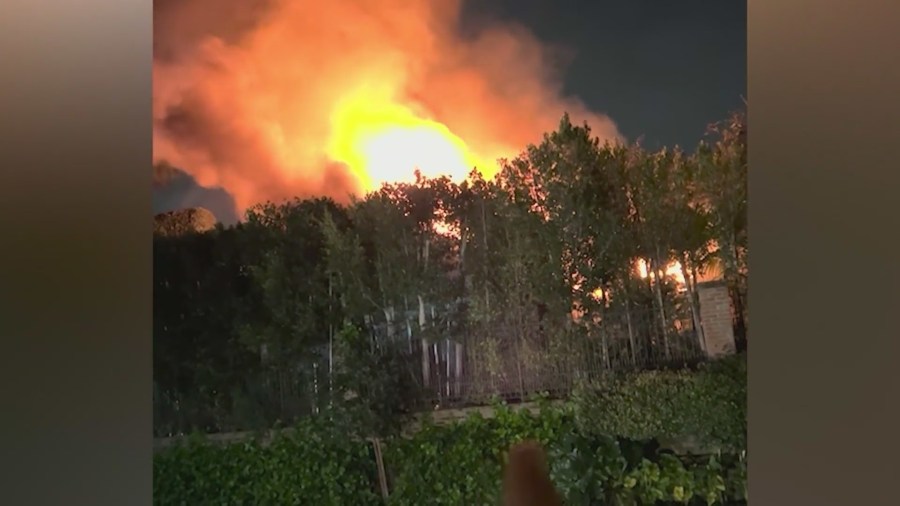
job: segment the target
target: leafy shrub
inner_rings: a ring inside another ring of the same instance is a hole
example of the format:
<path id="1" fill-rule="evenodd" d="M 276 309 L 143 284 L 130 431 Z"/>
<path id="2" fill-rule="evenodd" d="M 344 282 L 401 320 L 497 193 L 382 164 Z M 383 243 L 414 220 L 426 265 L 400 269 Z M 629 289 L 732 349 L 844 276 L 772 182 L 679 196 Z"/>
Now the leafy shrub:
<path id="1" fill-rule="evenodd" d="M 685 504 L 715 504 L 744 500 L 744 496 L 734 493 L 744 490 L 745 476 L 739 473 L 729 473 L 736 464 L 734 459 L 724 460 L 715 456 L 692 460 L 678 457 L 669 452 L 662 451 L 654 441 L 635 441 L 610 437 L 585 435 L 575 431 L 562 442 L 549 448 L 552 478 L 569 506 L 605 504 L 630 505 L 668 503 Z"/>
<path id="2" fill-rule="evenodd" d="M 637 440 L 664 438 L 695 441 L 708 450 L 738 453 L 746 449 L 746 356 L 740 355 L 703 365 L 698 371 L 648 371 L 614 376 L 580 387 L 573 397 L 577 421 L 581 430 L 594 434 L 605 434 Z"/>
<path id="3" fill-rule="evenodd" d="M 498 505 L 505 454 L 513 443 L 528 439 L 540 441 L 548 450 L 552 478 L 569 506 L 665 504 L 716 504 L 746 500 L 746 468 L 742 458 L 725 455 L 706 457 L 680 457 L 661 449 L 653 439 L 634 440 L 580 431 L 572 406 L 544 406 L 537 414 L 498 405 L 490 419 L 476 413 L 455 424 L 440 426 L 427 422 L 412 437 L 388 439 L 383 445 L 391 492 L 388 505 Z M 377 477 L 375 460 L 370 446 L 352 428 L 348 419 L 321 417 L 298 426 L 296 430 L 266 446 L 250 443 L 218 447 L 198 440 L 156 455 L 154 474 L 155 504 L 213 504 L 232 505 L 269 504 L 374 505 L 383 503 L 376 489 Z"/>
<path id="4" fill-rule="evenodd" d="M 154 505 L 193 505 L 197 504 L 236 505 L 292 505 L 305 504 L 328 505 L 373 505 L 382 502 L 376 490 L 376 465 L 370 445 L 351 431 L 345 425 L 323 418 L 301 422 L 294 430 L 280 432 L 267 446 L 258 441 L 217 446 L 200 438 L 192 438 L 188 443 L 158 453 L 154 458 Z"/>
<path id="5" fill-rule="evenodd" d="M 337 392 L 333 404 L 343 411 L 352 413 L 357 426 L 368 434 L 383 436 L 399 433 L 401 428 L 422 405 L 423 389 L 415 382 L 415 372 L 411 367 L 410 357 L 397 348 L 385 353 L 371 353 L 369 337 L 354 325 L 347 325 L 338 332 L 335 341 L 336 370 L 334 386 Z"/>
<path id="6" fill-rule="evenodd" d="M 560 432 L 573 426 L 568 410 L 546 409 L 535 415 L 525 410 L 515 411 L 498 404 L 493 418 L 485 418 L 476 413 L 464 420 L 447 426 L 424 425 L 422 429 L 410 438 L 393 441 L 384 456 L 390 467 L 392 487 L 390 504 L 395 505 L 493 505 L 498 503 L 505 452 L 513 443 L 532 438 L 548 445 L 558 439 Z"/>
<path id="7" fill-rule="evenodd" d="M 713 504 L 744 500 L 745 476 L 737 459 L 717 457 L 684 459 L 661 450 L 653 440 L 637 441 L 582 433 L 578 430 L 571 408 L 544 408 L 537 414 L 498 407 L 494 418 L 486 419 L 476 414 L 462 422 L 446 427 L 427 426 L 410 439 L 395 442 L 385 457 L 391 465 L 393 487 L 389 504 L 404 505 L 434 504 L 439 505 L 492 505 L 498 503 L 505 452 L 512 443 L 526 439 L 538 440 L 547 447 L 552 478 L 568 505 L 576 506 L 602 504 L 634 505 L 664 503 L 693 504 Z"/>

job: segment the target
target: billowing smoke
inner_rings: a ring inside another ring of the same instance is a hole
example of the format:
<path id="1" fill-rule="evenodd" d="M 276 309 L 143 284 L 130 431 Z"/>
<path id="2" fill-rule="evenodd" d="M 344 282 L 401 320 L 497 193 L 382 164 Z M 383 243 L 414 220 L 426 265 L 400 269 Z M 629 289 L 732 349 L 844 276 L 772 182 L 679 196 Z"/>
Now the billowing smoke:
<path id="1" fill-rule="evenodd" d="M 578 99 L 563 96 L 559 78 L 564 55 L 548 48 L 520 25 L 494 25 L 463 38 L 459 31 L 460 0 L 155 0 L 154 59 L 154 161 L 183 169 L 202 186 L 223 188 L 233 195 L 239 211 L 264 200 L 323 195 L 345 202 L 349 194 L 365 191 L 382 182 L 411 176 L 415 163 L 425 174 L 462 176 L 475 165 L 489 178 L 496 170 L 496 159 L 513 156 L 555 126 L 566 110 L 575 122 L 588 121 L 597 136 L 608 139 L 619 137 L 614 124 L 604 116 L 590 112 Z M 453 166 L 429 166 L 444 149 L 460 155 Z"/>

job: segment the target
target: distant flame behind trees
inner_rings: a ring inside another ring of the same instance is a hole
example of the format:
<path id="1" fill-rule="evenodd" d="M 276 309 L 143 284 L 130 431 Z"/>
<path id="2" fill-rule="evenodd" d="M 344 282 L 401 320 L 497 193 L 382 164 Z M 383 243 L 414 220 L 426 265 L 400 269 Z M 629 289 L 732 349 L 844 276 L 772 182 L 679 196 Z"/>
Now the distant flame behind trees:
<path id="1" fill-rule="evenodd" d="M 154 240 L 154 347 L 156 388 L 165 394 L 157 410 L 186 405 L 198 389 L 184 389 L 180 369 L 206 356 L 196 370 L 218 379 L 217 388 L 197 401 L 216 413 L 255 370 L 273 400 L 267 421 L 294 416 L 283 400 L 311 380 L 297 364 L 319 359 L 323 370 L 354 370 L 355 385 L 380 385 L 364 398 L 373 407 L 393 406 L 411 399 L 396 382 L 421 380 L 423 386 L 461 391 L 454 378 L 466 379 L 476 395 L 559 387 L 560 371 L 631 368 L 696 358 L 705 342 L 696 321 L 696 282 L 703 279 L 703 269 L 719 268 L 732 291 L 736 318 L 746 318 L 747 242 L 747 164 L 742 115 L 736 115 L 718 128 L 718 136 L 691 154 L 676 151 L 647 151 L 636 145 L 603 146 L 591 131 L 565 120 L 539 144 L 504 164 L 495 178 L 471 177 L 460 184 L 441 177 L 388 185 L 346 206 L 326 199 L 304 199 L 253 207 L 242 225 L 176 241 Z M 332 345 L 345 339 L 344 330 L 368 328 L 366 352 L 377 342 L 403 347 L 402 359 L 375 367 L 371 361 L 352 362 Z M 667 273 L 667 265 L 676 265 L 686 282 L 681 292 Z M 247 357 L 240 368 L 232 366 L 235 357 Z M 266 363 L 258 361 L 259 350 L 265 350 Z M 421 352 L 421 368 L 411 354 Z M 204 411 L 193 415 L 207 423 Z"/>
<path id="2" fill-rule="evenodd" d="M 386 182 L 412 181 L 414 168 L 429 176 L 447 175 L 459 182 L 475 167 L 488 179 L 498 171 L 497 159 L 516 156 L 524 146 L 538 141 L 567 111 L 577 124 L 587 120 L 596 135 L 607 141 L 620 138 L 610 118 L 591 112 L 577 99 L 563 96 L 558 79 L 565 55 L 539 41 L 519 25 L 494 25 L 466 38 L 459 33 L 460 0 L 335 0 L 323 3 L 306 0 L 156 0 L 154 6 L 154 160 L 189 172 L 201 186 L 222 187 L 234 196 L 239 213 L 258 203 L 296 197 L 327 196 L 346 203 L 351 193 L 360 195 Z"/>
<path id="3" fill-rule="evenodd" d="M 460 185 L 440 178 L 386 186 L 348 209 L 355 224 L 341 240 L 331 234 L 332 245 L 340 251 L 348 244 L 369 245 L 376 270 L 348 270 L 350 265 L 364 266 L 363 256 L 349 262 L 347 255 L 364 255 L 364 249 L 343 250 L 331 268 L 342 279 L 355 280 L 340 292 L 369 295 L 357 299 L 359 314 L 372 314 L 387 308 L 408 308 L 419 296 L 432 302 L 463 298 L 469 302 L 469 321 L 493 321 L 532 311 L 537 300 L 553 315 L 599 313 L 644 299 L 656 314 L 661 335 L 671 332 L 676 309 L 698 324 L 697 285 L 713 273 L 721 273 L 736 291 L 746 294 L 746 145 L 731 132 L 743 128 L 743 115 L 734 115 L 718 132 L 720 138 L 690 154 L 675 150 L 647 151 L 637 145 L 603 145 L 590 129 L 572 124 L 567 118 L 538 145 L 531 146 L 520 156 L 504 163 L 495 178 L 487 180 L 476 174 Z M 684 309 L 671 308 L 672 291 L 683 291 Z"/>

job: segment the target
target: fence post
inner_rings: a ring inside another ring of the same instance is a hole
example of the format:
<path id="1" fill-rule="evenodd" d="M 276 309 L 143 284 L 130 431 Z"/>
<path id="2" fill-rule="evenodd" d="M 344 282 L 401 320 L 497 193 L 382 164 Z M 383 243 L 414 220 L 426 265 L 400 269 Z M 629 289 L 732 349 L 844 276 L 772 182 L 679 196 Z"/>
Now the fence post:
<path id="1" fill-rule="evenodd" d="M 378 475 L 379 487 L 382 496 L 385 501 L 387 501 L 389 494 L 386 474 L 381 447 L 380 439 L 376 437 L 377 438 L 369 438 L 373 445 L 375 456 Z"/>

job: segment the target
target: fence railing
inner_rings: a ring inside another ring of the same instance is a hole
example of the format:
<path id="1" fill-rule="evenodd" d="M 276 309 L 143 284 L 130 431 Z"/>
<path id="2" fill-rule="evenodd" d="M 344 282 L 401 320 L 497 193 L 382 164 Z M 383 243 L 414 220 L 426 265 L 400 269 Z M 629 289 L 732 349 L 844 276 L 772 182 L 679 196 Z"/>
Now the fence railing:
<path id="1" fill-rule="evenodd" d="M 633 310 L 626 313 L 608 313 L 596 321 L 569 322 L 556 326 L 534 321 L 516 324 L 506 322 L 462 328 L 453 325 L 432 323 L 428 331 L 417 330 L 419 325 L 393 324 L 393 334 L 385 333 L 385 326 L 371 328 L 371 350 L 381 354 L 395 354 L 409 370 L 401 372 L 417 383 L 416 390 L 423 393 L 422 404 L 441 409 L 483 404 L 495 398 L 521 402 L 537 394 L 548 394 L 552 397 L 565 397 L 579 381 L 595 379 L 611 372 L 648 369 L 697 363 L 705 358 L 689 316 L 675 315 L 668 317 L 665 328 L 655 312 Z M 226 396 L 216 397 L 199 393 L 194 397 L 171 397 L 160 391 L 154 397 L 156 435 L 168 435 L 194 429 L 212 432 L 267 428 L 276 420 L 287 423 L 323 409 L 332 396 L 328 349 L 323 349 L 299 367 L 259 372 Z"/>
<path id="2" fill-rule="evenodd" d="M 625 325 L 618 325 L 618 315 L 610 315 L 601 324 L 551 331 L 538 324 L 475 328 L 463 334 L 431 341 L 412 340 L 407 345 L 409 361 L 418 361 L 417 372 L 432 401 L 440 407 L 478 404 L 495 397 L 511 400 L 523 400 L 535 394 L 567 395 L 578 381 L 594 379 L 611 372 L 689 365 L 705 359 L 694 328 L 682 321 L 671 324 L 664 333 L 652 314 L 631 313 Z"/>

